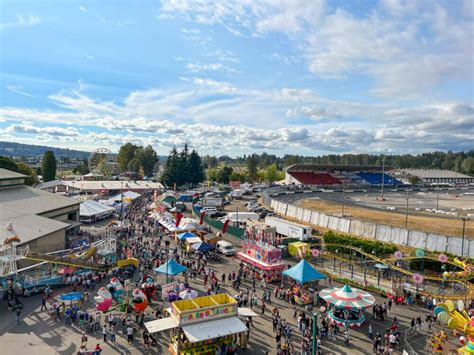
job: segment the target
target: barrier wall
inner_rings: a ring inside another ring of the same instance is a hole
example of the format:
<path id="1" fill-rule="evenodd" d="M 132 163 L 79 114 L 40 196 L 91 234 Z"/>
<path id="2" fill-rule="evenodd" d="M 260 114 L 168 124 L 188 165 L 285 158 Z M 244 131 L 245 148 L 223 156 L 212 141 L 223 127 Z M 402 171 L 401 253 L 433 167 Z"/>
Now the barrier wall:
<path id="1" fill-rule="evenodd" d="M 316 211 L 300 208 L 293 205 L 284 203 L 269 197 L 265 195 L 264 203 L 280 215 L 289 217 L 324 228 L 328 228 L 333 230 L 367 238 L 374 239 L 384 242 L 390 242 L 395 244 L 425 249 L 438 252 L 447 252 L 456 255 L 461 255 L 462 249 L 464 256 L 474 257 L 474 240 L 464 240 L 464 247 L 462 247 L 462 239 L 455 237 L 449 237 L 433 234 L 429 234 L 419 231 L 414 231 L 383 225 L 377 225 L 372 223 L 331 216 Z"/>

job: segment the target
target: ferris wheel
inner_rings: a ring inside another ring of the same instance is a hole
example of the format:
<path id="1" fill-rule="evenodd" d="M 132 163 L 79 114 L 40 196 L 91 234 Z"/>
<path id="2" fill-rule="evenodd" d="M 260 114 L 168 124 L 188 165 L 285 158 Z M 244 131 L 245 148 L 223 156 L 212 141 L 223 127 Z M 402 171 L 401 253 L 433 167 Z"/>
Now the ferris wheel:
<path id="1" fill-rule="evenodd" d="M 106 176 L 111 175 L 112 169 L 115 164 L 116 156 L 109 149 L 105 148 L 98 148 L 93 151 L 90 155 L 88 161 L 89 170 L 93 173 L 100 174 Z"/>

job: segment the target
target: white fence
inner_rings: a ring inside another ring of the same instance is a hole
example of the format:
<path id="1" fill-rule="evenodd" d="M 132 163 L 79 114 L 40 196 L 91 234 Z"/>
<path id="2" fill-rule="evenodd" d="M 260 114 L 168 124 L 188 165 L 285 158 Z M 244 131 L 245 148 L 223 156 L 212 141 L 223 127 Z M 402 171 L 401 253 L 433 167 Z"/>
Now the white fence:
<path id="1" fill-rule="evenodd" d="M 448 237 L 440 235 L 426 233 L 419 231 L 414 231 L 383 225 L 379 225 L 372 223 L 326 215 L 326 214 L 311 210 L 301 208 L 272 199 L 269 204 L 277 214 L 284 216 L 288 216 L 302 222 L 310 223 L 314 225 L 354 235 L 377 240 L 383 242 L 388 242 L 401 245 L 441 252 L 447 252 L 456 255 L 461 255 L 462 245 L 462 239 L 457 237 Z M 470 240 L 464 239 L 464 256 L 474 257 L 474 240 Z"/>

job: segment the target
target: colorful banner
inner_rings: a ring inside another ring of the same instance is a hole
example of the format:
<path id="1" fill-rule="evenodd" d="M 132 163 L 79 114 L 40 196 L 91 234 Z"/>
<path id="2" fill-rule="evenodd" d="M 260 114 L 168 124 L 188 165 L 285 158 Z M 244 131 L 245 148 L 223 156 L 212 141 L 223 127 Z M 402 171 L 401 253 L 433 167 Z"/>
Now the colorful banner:
<path id="1" fill-rule="evenodd" d="M 183 216 L 183 214 L 178 212 L 176 216 L 176 227 L 178 227 L 180 223 Z"/>
<path id="2" fill-rule="evenodd" d="M 202 225 L 204 221 L 204 219 L 206 212 L 202 212 L 201 215 L 199 224 Z"/>
<path id="3" fill-rule="evenodd" d="M 228 225 L 230 221 L 228 218 L 224 223 L 222 231 L 224 233 L 226 233 Z"/>

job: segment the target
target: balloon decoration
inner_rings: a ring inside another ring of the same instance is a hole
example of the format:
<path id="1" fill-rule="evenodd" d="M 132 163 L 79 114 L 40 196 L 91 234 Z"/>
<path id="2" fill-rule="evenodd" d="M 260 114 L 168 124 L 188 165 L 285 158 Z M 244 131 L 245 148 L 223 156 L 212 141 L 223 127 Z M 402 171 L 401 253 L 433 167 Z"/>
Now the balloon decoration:
<path id="1" fill-rule="evenodd" d="M 413 280 L 415 283 L 416 284 L 422 284 L 424 279 L 422 275 L 418 273 L 414 273 L 412 276 Z"/>
<path id="2" fill-rule="evenodd" d="M 149 277 L 148 277 L 146 281 L 146 282 L 141 285 L 141 288 L 145 293 L 147 297 L 147 300 L 150 301 L 152 296 L 155 294 L 156 286 L 153 279 Z"/>
<path id="3" fill-rule="evenodd" d="M 394 254 L 395 258 L 399 260 L 403 258 L 404 255 L 403 252 L 399 251 L 396 251 Z"/>
<path id="4" fill-rule="evenodd" d="M 141 290 L 137 288 L 136 290 L 135 288 L 132 294 L 132 302 L 134 306 L 134 310 L 137 312 L 143 312 L 147 306 L 148 304 L 147 298 L 144 292 Z"/>
<path id="5" fill-rule="evenodd" d="M 98 295 L 94 298 L 95 303 L 96 301 L 96 309 L 99 311 L 103 312 L 107 312 L 110 307 L 112 304 L 112 295 L 105 287 L 101 287 L 98 291 Z"/>
<path id="6" fill-rule="evenodd" d="M 425 256 L 425 253 L 423 249 L 416 249 L 415 255 L 417 255 L 415 256 L 421 258 Z"/>
<path id="7" fill-rule="evenodd" d="M 312 249 L 312 250 L 311 252 L 313 257 L 318 257 L 319 255 L 319 250 L 317 249 Z"/>
<path id="8" fill-rule="evenodd" d="M 439 254 L 438 257 L 438 261 L 442 263 L 446 263 L 448 261 L 448 257 L 444 254 Z"/>

